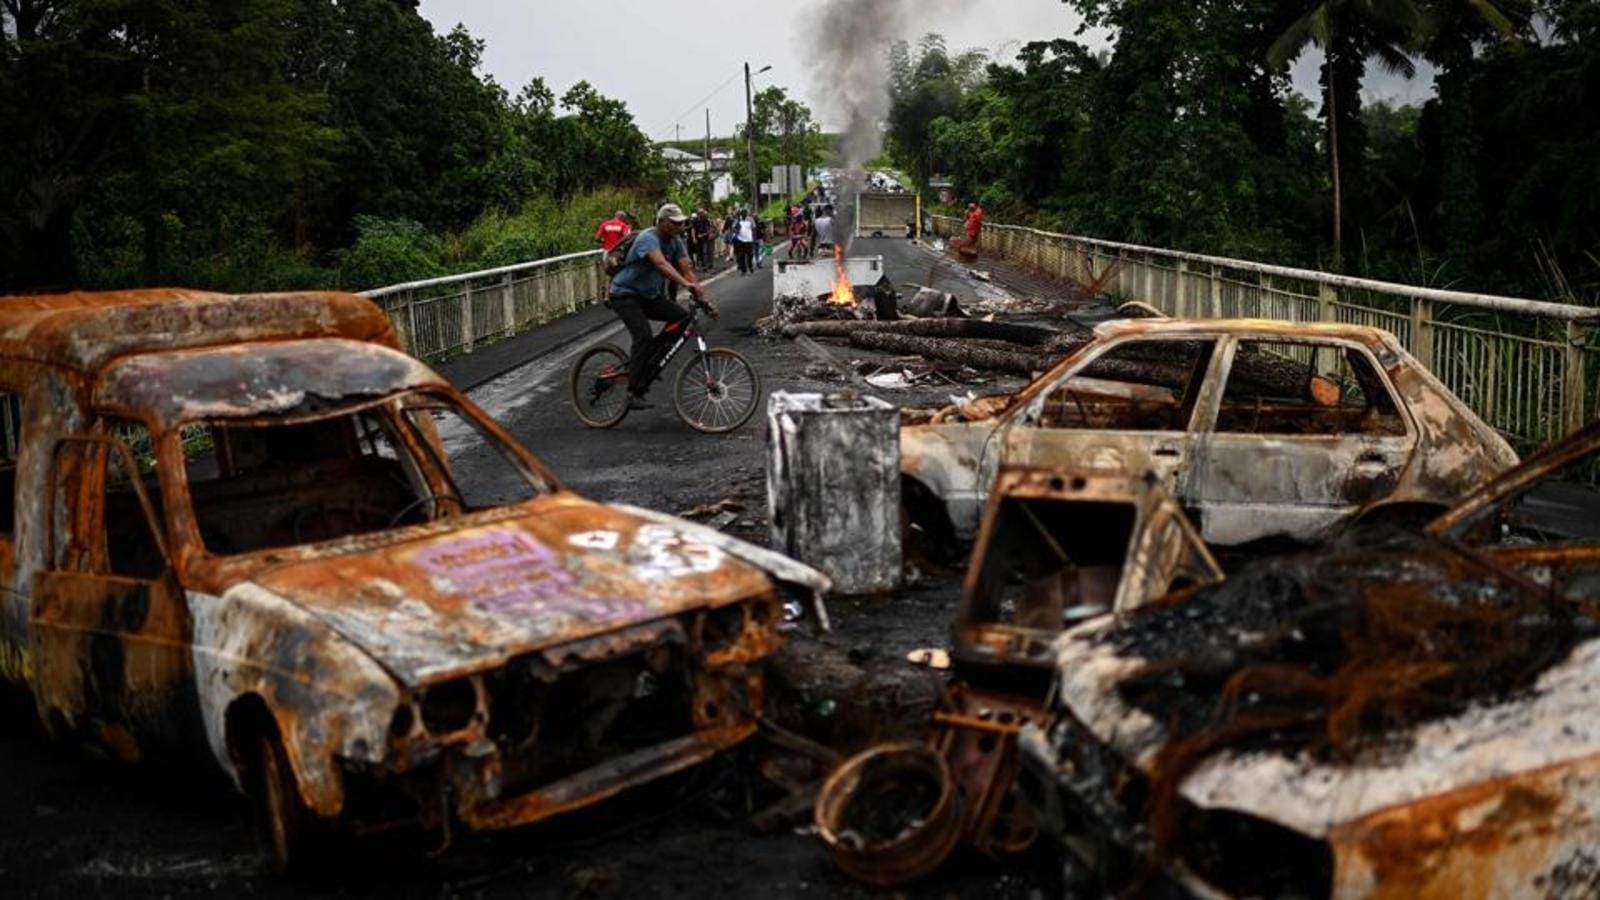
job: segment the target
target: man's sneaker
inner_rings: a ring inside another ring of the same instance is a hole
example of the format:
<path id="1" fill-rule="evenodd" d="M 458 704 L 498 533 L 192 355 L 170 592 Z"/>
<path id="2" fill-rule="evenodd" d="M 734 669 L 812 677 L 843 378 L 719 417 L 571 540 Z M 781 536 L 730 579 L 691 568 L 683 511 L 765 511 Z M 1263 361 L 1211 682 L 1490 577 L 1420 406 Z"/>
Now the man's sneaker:
<path id="1" fill-rule="evenodd" d="M 627 408 L 631 411 L 648 410 L 654 408 L 654 404 L 651 404 L 641 397 L 630 395 Z"/>

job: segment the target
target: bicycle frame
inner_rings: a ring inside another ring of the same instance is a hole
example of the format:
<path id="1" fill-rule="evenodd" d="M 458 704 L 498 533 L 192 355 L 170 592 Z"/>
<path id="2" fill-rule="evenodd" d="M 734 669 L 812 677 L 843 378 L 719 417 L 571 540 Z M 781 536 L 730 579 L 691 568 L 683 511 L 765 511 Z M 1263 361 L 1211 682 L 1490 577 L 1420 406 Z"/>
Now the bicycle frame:
<path id="1" fill-rule="evenodd" d="M 685 345 L 691 338 L 695 340 L 698 353 L 703 357 L 708 349 L 705 339 L 696 326 L 698 315 L 696 310 L 691 309 L 687 317 L 668 324 L 653 337 L 650 352 L 653 360 L 648 372 L 648 384 L 652 384 L 662 375 Z M 622 381 L 629 375 L 625 364 L 616 370 L 602 375 L 602 379 L 610 381 Z"/>

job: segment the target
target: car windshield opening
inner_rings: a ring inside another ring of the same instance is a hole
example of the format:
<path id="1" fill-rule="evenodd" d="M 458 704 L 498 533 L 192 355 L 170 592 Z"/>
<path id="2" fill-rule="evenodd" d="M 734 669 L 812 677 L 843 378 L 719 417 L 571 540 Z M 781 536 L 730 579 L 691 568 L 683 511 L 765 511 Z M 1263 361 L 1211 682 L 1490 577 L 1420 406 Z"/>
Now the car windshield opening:
<path id="1" fill-rule="evenodd" d="M 445 518 L 526 499 L 545 492 L 546 487 L 514 461 L 516 455 L 445 397 L 416 391 L 383 401 L 332 404 L 314 416 L 213 420 L 185 425 L 181 432 L 189 491 L 202 542 L 211 553 L 234 555 L 319 543 Z M 495 490 L 479 489 L 487 481 Z"/>

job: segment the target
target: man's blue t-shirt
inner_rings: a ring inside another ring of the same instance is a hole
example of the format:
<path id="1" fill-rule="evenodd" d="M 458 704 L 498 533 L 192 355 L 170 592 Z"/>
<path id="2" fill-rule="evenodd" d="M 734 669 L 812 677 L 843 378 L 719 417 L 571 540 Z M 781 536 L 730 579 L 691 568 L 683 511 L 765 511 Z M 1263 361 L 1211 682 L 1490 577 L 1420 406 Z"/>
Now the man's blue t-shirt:
<path id="1" fill-rule="evenodd" d="M 645 256 L 652 250 L 660 250 L 668 262 L 675 266 L 678 260 L 687 256 L 687 251 L 681 239 L 673 238 L 664 243 L 656 229 L 652 227 L 639 233 L 635 239 L 622 269 L 613 277 L 611 289 L 612 294 L 626 294 L 646 298 L 659 296 L 664 293 L 667 279 Z"/>

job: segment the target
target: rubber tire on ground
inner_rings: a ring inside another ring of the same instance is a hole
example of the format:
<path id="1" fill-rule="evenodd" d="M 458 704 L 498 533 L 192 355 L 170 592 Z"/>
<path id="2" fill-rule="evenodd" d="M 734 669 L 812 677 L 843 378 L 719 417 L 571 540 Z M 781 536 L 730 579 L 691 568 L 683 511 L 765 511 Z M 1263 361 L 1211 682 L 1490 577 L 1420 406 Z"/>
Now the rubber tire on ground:
<path id="1" fill-rule="evenodd" d="M 610 428 L 620 423 L 628 413 L 625 390 L 623 390 L 624 400 L 615 414 L 609 418 L 597 417 L 586 412 L 586 393 L 591 387 L 590 383 L 579 384 L 587 380 L 583 375 L 586 363 L 595 357 L 604 356 L 614 357 L 617 365 L 625 365 L 629 356 L 618 347 L 612 344 L 600 344 L 584 352 L 574 366 L 570 378 L 570 396 L 575 413 L 584 424 L 593 428 Z"/>
<path id="2" fill-rule="evenodd" d="M 697 354 L 679 368 L 675 381 L 673 395 L 674 405 L 680 418 L 692 428 L 705 433 L 727 433 L 742 427 L 751 417 L 760 403 L 762 395 L 762 386 L 759 374 L 746 358 L 735 351 L 725 348 L 711 348 L 704 356 L 725 358 L 744 368 L 750 379 L 752 395 L 747 407 L 728 424 L 717 426 L 710 426 L 695 419 L 685 407 L 684 392 L 689 380 L 700 375 L 701 357 Z"/>
<path id="3" fill-rule="evenodd" d="M 315 861 L 322 858 L 327 845 L 319 839 L 321 831 L 314 815 L 302 802 L 296 779 L 280 740 L 274 733 L 264 733 L 256 740 L 251 798 L 261 836 L 274 867 L 282 873 L 303 874 L 315 868 Z"/>

